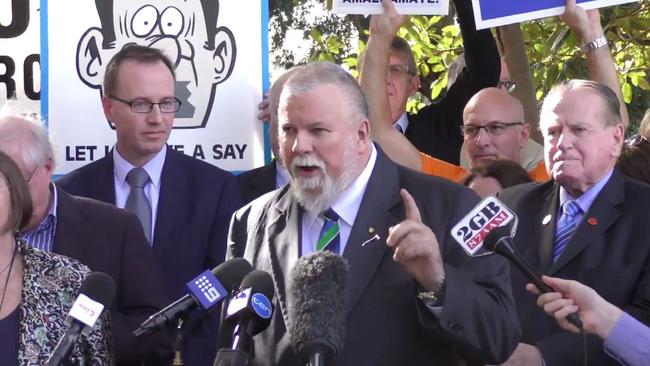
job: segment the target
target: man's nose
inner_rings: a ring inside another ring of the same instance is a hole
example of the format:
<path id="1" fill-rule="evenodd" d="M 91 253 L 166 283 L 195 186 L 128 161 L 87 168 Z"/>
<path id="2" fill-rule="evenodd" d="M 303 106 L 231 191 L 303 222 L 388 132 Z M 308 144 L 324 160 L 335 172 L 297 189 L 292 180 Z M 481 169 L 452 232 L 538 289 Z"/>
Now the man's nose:
<path id="1" fill-rule="evenodd" d="M 486 128 L 482 127 L 484 128 L 479 128 L 475 137 L 474 138 L 475 142 L 480 145 L 484 145 L 489 144 L 489 143 L 491 139 L 490 135 L 488 134 Z"/>
<path id="2" fill-rule="evenodd" d="M 294 142 L 292 148 L 292 152 L 297 153 L 304 154 L 312 152 L 312 145 L 311 140 L 307 133 L 303 132 L 297 132 L 295 136 Z"/>

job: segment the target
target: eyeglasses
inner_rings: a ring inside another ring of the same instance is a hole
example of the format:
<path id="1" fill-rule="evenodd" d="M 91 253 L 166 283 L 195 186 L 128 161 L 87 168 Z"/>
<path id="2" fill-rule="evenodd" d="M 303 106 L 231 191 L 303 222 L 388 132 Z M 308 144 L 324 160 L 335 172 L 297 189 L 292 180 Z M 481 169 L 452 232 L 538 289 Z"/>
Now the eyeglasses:
<path id="1" fill-rule="evenodd" d="M 137 113 L 150 113 L 153 109 L 153 105 L 158 105 L 161 112 L 166 113 L 172 113 L 177 112 L 180 108 L 181 102 L 176 98 L 156 103 L 142 100 L 127 101 L 114 96 L 111 96 L 108 98 L 121 102 L 130 106 L 132 112 Z"/>
<path id="2" fill-rule="evenodd" d="M 497 84 L 497 88 L 501 89 L 502 88 L 511 93 L 515 90 L 516 86 L 516 84 L 514 81 L 508 80 L 499 80 Z"/>
<path id="3" fill-rule="evenodd" d="M 394 65 L 389 65 L 388 67 L 389 75 L 392 77 L 399 77 L 403 75 L 415 76 L 414 75 L 416 74 L 410 71 L 409 71 L 408 67 L 403 65 L 396 64 Z"/>
<path id="4" fill-rule="evenodd" d="M 30 183 L 33 178 L 38 170 L 40 166 L 41 165 L 37 165 L 32 171 L 29 175 L 29 176 L 25 178 L 26 182 L 29 183 Z"/>
<path id="5" fill-rule="evenodd" d="M 487 134 L 492 135 L 499 135 L 504 134 L 508 127 L 519 125 L 523 125 L 523 122 L 514 122 L 512 123 L 492 123 L 484 126 L 472 125 L 466 125 L 460 126 L 462 135 L 469 138 L 473 138 L 476 137 L 481 129 L 485 130 Z"/>
<path id="6" fill-rule="evenodd" d="M 624 143 L 625 147 L 629 148 L 630 147 L 635 147 L 643 144 L 647 144 L 650 143 L 645 136 L 641 135 L 636 135 L 624 141 Z"/>

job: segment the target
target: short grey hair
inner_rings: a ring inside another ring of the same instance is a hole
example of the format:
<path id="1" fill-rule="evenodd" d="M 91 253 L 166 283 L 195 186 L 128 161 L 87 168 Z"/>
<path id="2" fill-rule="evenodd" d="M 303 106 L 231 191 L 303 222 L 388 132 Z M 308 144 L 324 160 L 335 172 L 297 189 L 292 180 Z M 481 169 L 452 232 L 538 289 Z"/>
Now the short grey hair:
<path id="1" fill-rule="evenodd" d="M 588 89 L 593 91 L 601 98 L 604 103 L 603 107 L 606 114 L 605 125 L 607 128 L 622 123 L 620 111 L 621 106 L 617 95 L 611 88 L 601 83 L 589 80 L 576 79 L 572 79 L 563 82 L 553 87 L 545 98 L 542 104 L 542 110 L 544 109 L 546 102 L 552 98 L 556 94 L 565 91 L 575 91 L 581 89 Z"/>
<path id="2" fill-rule="evenodd" d="M 326 84 L 332 84 L 341 88 L 345 93 L 348 98 L 351 111 L 357 112 L 360 118 L 367 119 L 369 114 L 367 102 L 365 96 L 358 83 L 352 76 L 352 75 L 336 64 L 326 61 L 317 61 L 295 68 L 295 70 L 287 81 L 282 91 L 282 96 L 286 95 L 290 96 L 303 94 Z"/>
<path id="3" fill-rule="evenodd" d="M 44 121 L 38 113 L 25 109 L 16 100 L 9 100 L 0 109 L 0 150 L 4 150 L 8 146 L 14 143 L 21 143 L 21 151 L 23 162 L 28 165 L 33 167 L 45 163 L 48 159 L 55 163 L 53 147 L 49 140 Z"/>

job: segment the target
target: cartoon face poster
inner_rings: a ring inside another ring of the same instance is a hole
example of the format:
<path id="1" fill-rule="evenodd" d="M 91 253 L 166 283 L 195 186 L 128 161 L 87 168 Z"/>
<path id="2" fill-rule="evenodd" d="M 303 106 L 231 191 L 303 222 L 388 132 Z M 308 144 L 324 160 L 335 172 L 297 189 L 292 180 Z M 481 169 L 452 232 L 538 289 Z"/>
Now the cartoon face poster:
<path id="1" fill-rule="evenodd" d="M 168 144 L 175 149 L 230 171 L 242 171 L 264 164 L 264 147 L 261 124 L 256 120 L 257 108 L 268 79 L 266 37 L 268 10 L 264 0 L 256 2 L 250 1 L 244 8 L 238 0 L 75 0 L 74 5 L 66 0 L 41 0 L 41 16 L 46 16 L 47 33 L 41 56 L 43 68 L 43 111 L 47 116 L 50 132 L 56 147 L 59 175 L 105 156 L 115 142 L 115 130 L 104 114 L 101 101 L 104 70 L 111 57 L 126 45 L 136 44 L 159 48 L 171 59 L 176 73 L 175 96 L 181 103 Z"/>

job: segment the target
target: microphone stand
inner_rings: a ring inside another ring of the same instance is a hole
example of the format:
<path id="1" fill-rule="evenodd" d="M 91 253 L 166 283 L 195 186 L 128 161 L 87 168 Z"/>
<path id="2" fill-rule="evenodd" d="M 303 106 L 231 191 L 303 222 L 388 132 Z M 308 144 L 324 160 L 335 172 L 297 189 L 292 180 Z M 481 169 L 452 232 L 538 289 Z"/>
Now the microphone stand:
<path id="1" fill-rule="evenodd" d="M 177 324 L 173 333 L 173 344 L 174 358 L 172 366 L 183 366 L 182 354 L 183 338 L 182 331 L 184 323 L 184 316 L 180 316 L 177 321 Z"/>
<path id="2" fill-rule="evenodd" d="M 215 359 L 213 366 L 249 366 L 252 360 L 249 344 L 250 346 L 252 339 L 251 333 L 252 329 L 248 329 L 253 325 L 249 322 L 242 322 L 242 324 L 238 324 L 235 329 L 234 334 L 233 348 L 223 348 L 219 350 Z"/>

